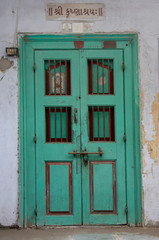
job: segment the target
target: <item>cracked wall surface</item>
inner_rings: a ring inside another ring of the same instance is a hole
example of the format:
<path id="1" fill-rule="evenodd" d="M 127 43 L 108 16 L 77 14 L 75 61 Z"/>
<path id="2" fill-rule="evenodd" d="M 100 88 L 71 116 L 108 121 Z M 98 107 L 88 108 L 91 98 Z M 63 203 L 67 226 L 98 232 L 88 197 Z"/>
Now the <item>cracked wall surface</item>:
<path id="1" fill-rule="evenodd" d="M 106 6 L 106 16 L 104 21 L 94 21 L 94 33 L 129 33 L 133 32 L 138 33 L 139 39 L 139 62 L 140 68 L 139 72 L 140 84 L 141 114 L 142 159 L 143 212 L 144 225 L 159 225 L 159 189 L 158 185 L 159 181 L 159 78 L 158 74 L 159 70 L 159 52 L 158 48 L 159 44 L 159 13 L 159 0 L 136 0 L 132 1 L 122 0 L 115 1 L 107 0 L 87 0 L 80 3 L 99 3 L 103 2 Z M 36 1 L 28 0 L 1 0 L 0 3 L 0 98 L 0 162 L 1 166 L 0 171 L 0 197 L 0 214 L 0 224 L 4 226 L 9 226 L 18 224 L 19 207 L 18 204 L 18 168 L 19 160 L 18 156 L 19 152 L 18 135 L 18 90 L 18 59 L 13 57 L 7 57 L 5 51 L 5 47 L 17 47 L 17 33 L 62 33 L 62 21 L 47 21 L 45 17 L 45 11 L 47 0 Z M 71 3 L 78 3 L 78 0 L 72 0 Z M 58 3 L 67 3 L 67 1 L 58 1 Z M 6 65 L 4 67 L 4 60 Z M 56 2 L 53 0 L 50 2 Z"/>

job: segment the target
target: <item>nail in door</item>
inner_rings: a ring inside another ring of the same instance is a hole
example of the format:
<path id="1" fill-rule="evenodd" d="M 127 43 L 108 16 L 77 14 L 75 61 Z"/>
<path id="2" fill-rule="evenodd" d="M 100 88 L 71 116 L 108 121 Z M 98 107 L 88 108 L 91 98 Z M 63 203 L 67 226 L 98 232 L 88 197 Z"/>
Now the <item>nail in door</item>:
<path id="1" fill-rule="evenodd" d="M 75 225 L 86 224 L 122 224 L 126 223 L 125 209 L 126 204 L 125 199 L 125 169 L 124 146 L 123 138 L 124 134 L 123 86 L 122 63 L 122 51 L 83 51 L 73 50 L 71 51 L 36 51 L 35 58 L 37 69 L 35 74 L 36 120 L 36 132 L 37 136 L 36 153 L 36 185 L 37 207 L 37 225 Z"/>

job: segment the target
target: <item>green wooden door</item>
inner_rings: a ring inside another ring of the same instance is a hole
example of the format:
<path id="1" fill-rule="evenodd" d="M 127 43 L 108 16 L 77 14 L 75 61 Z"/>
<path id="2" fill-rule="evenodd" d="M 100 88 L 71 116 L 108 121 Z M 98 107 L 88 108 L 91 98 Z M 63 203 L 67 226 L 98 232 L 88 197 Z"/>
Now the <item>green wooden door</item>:
<path id="1" fill-rule="evenodd" d="M 80 123 L 79 116 L 80 112 L 79 97 L 79 55 L 77 51 L 36 51 L 35 55 L 36 69 L 35 77 L 36 113 L 36 133 L 37 137 L 36 152 L 36 179 L 37 225 L 72 225 L 81 224 L 81 175 L 80 156 L 74 157 L 73 155 L 69 155 L 68 152 L 72 152 L 75 148 L 80 152 Z M 74 117 L 74 113 L 76 118 L 78 118 L 78 123 Z"/>
<path id="2" fill-rule="evenodd" d="M 81 51 L 80 60 L 81 101 L 81 138 L 82 148 L 88 153 L 82 163 L 82 188 L 83 210 L 83 224 L 126 224 L 126 215 L 125 211 L 126 207 L 125 178 L 125 145 L 123 137 L 124 137 L 124 109 L 123 90 L 122 51 L 118 50 L 102 50 L 100 51 L 93 50 L 89 51 Z"/>
<path id="3" fill-rule="evenodd" d="M 124 143 L 123 139 L 124 135 L 124 114 L 123 91 L 122 51 L 118 50 L 92 50 L 74 50 L 70 51 L 36 51 L 35 56 L 36 67 L 35 78 L 36 120 L 35 124 L 37 141 L 36 146 L 36 191 L 37 213 L 37 225 L 75 225 L 86 224 L 125 224 L 126 220 L 125 207 L 126 207 L 125 184 L 125 158 Z"/>

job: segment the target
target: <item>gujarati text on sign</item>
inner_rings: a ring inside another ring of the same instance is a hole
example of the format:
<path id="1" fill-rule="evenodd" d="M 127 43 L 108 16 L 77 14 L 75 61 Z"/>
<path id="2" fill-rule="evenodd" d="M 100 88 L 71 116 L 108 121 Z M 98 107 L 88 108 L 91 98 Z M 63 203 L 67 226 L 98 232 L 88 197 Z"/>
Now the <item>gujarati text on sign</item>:
<path id="1" fill-rule="evenodd" d="M 47 4 L 47 12 L 46 10 L 47 16 L 47 20 L 64 19 L 66 20 L 71 19 L 92 19 L 101 20 L 105 15 L 105 5 L 103 4 L 61 4 L 57 5 L 53 4 L 49 3 L 51 4 Z"/>

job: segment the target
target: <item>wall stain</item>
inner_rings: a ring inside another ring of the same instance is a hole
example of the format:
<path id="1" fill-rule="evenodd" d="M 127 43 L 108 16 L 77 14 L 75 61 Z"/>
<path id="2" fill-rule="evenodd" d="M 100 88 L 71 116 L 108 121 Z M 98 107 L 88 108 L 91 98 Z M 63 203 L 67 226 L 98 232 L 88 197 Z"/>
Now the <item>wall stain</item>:
<path id="1" fill-rule="evenodd" d="M 140 89 L 140 96 L 141 112 L 141 130 L 142 146 L 142 150 L 147 141 L 146 139 L 146 135 L 143 123 L 142 124 L 143 119 L 143 115 L 144 103 L 144 91 L 142 87 Z M 142 165 L 143 169 L 145 168 L 146 164 L 145 159 L 145 155 L 143 149 L 142 151 Z"/>
<path id="2" fill-rule="evenodd" d="M 13 66 L 14 62 L 9 60 L 8 58 L 1 57 L 0 62 L 0 70 L 1 72 L 5 72 L 5 71 Z"/>
<path id="3" fill-rule="evenodd" d="M 142 146 L 142 150 L 146 143 L 147 144 L 147 148 L 151 158 L 152 159 L 156 162 L 159 160 L 159 93 L 157 92 L 155 96 L 154 100 L 152 104 L 151 109 L 153 120 L 153 121 L 155 127 L 154 129 L 155 135 L 153 135 L 153 140 L 149 141 L 146 139 L 146 135 L 143 123 L 141 125 Z M 144 101 L 144 91 L 141 87 L 140 95 L 141 93 L 141 121 L 143 121 L 143 117 Z M 142 151 L 142 155 L 143 163 L 142 161 L 143 169 L 144 169 L 146 165 L 144 151 Z"/>
<path id="4" fill-rule="evenodd" d="M 155 135 L 153 136 L 153 140 L 148 142 L 148 150 L 152 159 L 156 162 L 159 160 L 159 93 L 156 93 L 154 100 L 152 104 L 152 108 L 151 106 L 152 112 L 153 120 L 155 128 Z"/>

